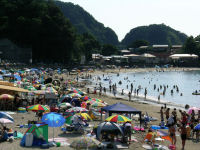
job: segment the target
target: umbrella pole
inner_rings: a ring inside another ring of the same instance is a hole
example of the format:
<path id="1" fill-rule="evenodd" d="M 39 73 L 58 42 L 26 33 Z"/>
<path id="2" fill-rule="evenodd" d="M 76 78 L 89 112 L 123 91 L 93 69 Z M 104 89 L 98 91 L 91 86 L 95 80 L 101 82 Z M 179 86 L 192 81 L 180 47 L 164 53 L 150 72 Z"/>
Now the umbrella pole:
<path id="1" fill-rule="evenodd" d="M 54 141 L 54 126 L 53 128 L 53 143 Z"/>
<path id="2" fill-rule="evenodd" d="M 53 143 L 54 141 L 54 126 L 53 128 Z M 54 123 L 54 114 L 53 116 L 53 125 Z"/>

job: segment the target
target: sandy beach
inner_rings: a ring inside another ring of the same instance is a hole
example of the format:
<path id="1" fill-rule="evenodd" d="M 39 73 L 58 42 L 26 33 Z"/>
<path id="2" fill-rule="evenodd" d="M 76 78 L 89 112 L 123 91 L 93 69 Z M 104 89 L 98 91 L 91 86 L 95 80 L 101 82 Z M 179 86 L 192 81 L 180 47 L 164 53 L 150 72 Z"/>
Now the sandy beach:
<path id="1" fill-rule="evenodd" d="M 116 103 L 121 102 L 142 111 L 145 115 L 146 111 L 150 117 L 151 116 L 158 119 L 157 121 L 153 121 L 149 123 L 149 127 L 151 125 L 159 125 L 160 121 L 160 105 L 156 105 L 138 101 L 136 100 L 132 101 L 128 101 L 128 98 L 116 97 L 115 97 L 110 94 L 106 94 L 104 93 L 101 95 L 97 94 L 86 94 L 89 96 L 93 98 L 97 98 L 101 99 L 110 105 Z M 15 122 L 14 124 L 7 125 L 7 126 L 12 128 L 15 132 L 15 130 L 19 132 L 26 133 L 24 132 L 28 129 L 26 128 L 20 128 L 16 127 L 16 125 L 21 124 L 27 124 L 27 121 L 31 119 L 32 120 L 37 120 L 37 117 L 36 117 L 34 112 L 22 113 L 13 112 L 16 114 L 12 114 L 10 115 L 14 118 Z M 23 147 L 20 146 L 20 139 L 16 139 L 18 140 L 14 140 L 12 143 L 6 142 L 0 143 L 0 150 L 15 150 L 30 149 L 34 149 L 36 150 L 41 148 L 33 147 L 29 148 Z M 134 150 L 142 150 L 142 142 L 147 132 L 138 132 L 132 135 L 137 139 L 138 142 L 132 142 L 129 147 L 129 149 Z M 82 137 L 84 135 L 69 133 L 64 133 L 62 132 L 60 126 L 59 128 L 55 128 L 55 137 L 63 137 L 67 138 L 68 143 L 70 143 L 75 139 Z M 186 143 L 185 149 L 188 150 L 198 150 L 200 145 L 200 143 L 193 142 L 192 140 L 187 140 Z M 120 68 L 120 73 L 125 72 L 135 72 L 148 71 L 152 71 L 155 69 L 149 68 L 141 68 L 137 69 L 121 69 Z M 108 69 L 110 70 L 105 70 L 103 71 L 97 70 L 93 73 L 91 73 L 92 75 L 93 76 L 105 73 L 118 73 L 119 69 Z M 200 70 L 199 68 L 167 68 L 169 69 L 164 69 L 165 71 L 169 71 L 196 70 Z M 181 142 L 180 133 L 176 132 L 177 134 L 176 138 L 177 138 L 176 148 L 179 150 L 181 149 Z M 51 147 L 50 149 L 60 150 L 73 149 L 68 146 L 64 146 L 66 147 Z M 48 135 L 50 139 L 51 138 L 53 137 L 53 129 L 49 127 Z M 66 79 L 71 79 L 76 77 L 77 76 L 61 75 Z M 89 123 L 92 125 L 96 125 L 101 121 L 93 121 Z M 163 145 L 169 146 L 169 141 L 165 141 L 160 143 Z M 138 118 L 134 118 L 137 120 L 133 121 L 134 125 L 138 125 L 139 123 L 137 119 Z M 86 92 L 86 90 L 87 86 L 81 88 L 82 90 Z M 179 119 L 180 118 L 180 114 L 177 110 L 178 114 Z M 173 105 L 169 107 L 173 108 Z"/>

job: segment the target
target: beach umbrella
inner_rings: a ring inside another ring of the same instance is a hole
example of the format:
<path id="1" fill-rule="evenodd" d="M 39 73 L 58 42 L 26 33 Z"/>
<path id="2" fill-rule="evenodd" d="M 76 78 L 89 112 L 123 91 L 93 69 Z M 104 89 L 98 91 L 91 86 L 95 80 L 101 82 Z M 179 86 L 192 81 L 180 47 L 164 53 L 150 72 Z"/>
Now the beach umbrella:
<path id="1" fill-rule="evenodd" d="M 91 104 L 91 107 L 104 107 L 107 106 L 103 103 L 97 102 L 95 102 Z"/>
<path id="2" fill-rule="evenodd" d="M 82 96 L 81 99 L 85 101 L 90 100 L 88 99 L 92 99 L 88 96 Z"/>
<path id="3" fill-rule="evenodd" d="M 66 111 L 66 112 L 71 113 L 77 113 L 84 112 L 88 112 L 88 110 L 84 108 L 80 107 L 75 107 L 71 108 L 67 110 Z"/>
<path id="4" fill-rule="evenodd" d="M 4 118 L 0 118 L 0 123 L 3 124 L 12 124 L 13 122 L 14 121 Z"/>
<path id="5" fill-rule="evenodd" d="M 78 107 L 82 106 L 81 105 L 80 99 L 78 98 L 72 98 L 71 102 L 70 102 L 73 106 Z"/>
<path id="6" fill-rule="evenodd" d="M 45 95 L 45 90 L 36 90 L 38 91 L 32 91 L 37 95 Z"/>
<path id="7" fill-rule="evenodd" d="M 79 113 L 76 115 L 79 115 L 85 119 L 86 120 L 92 120 L 92 118 L 86 113 Z"/>
<path id="8" fill-rule="evenodd" d="M 60 103 L 58 106 L 61 108 L 65 108 L 72 107 L 70 103 Z"/>
<path id="9" fill-rule="evenodd" d="M 7 94 L 2 94 L 1 96 L 0 94 L 0 99 L 3 100 L 13 100 L 15 98 L 11 95 Z"/>
<path id="10" fill-rule="evenodd" d="M 28 107 L 27 110 L 29 110 L 37 112 L 45 112 L 46 110 L 46 112 L 50 110 L 46 107 L 46 106 L 38 104 L 37 105 L 33 105 Z"/>
<path id="11" fill-rule="evenodd" d="M 65 116 L 65 123 L 69 125 L 73 124 L 72 123 L 73 115 L 69 114 L 70 115 Z"/>
<path id="12" fill-rule="evenodd" d="M 67 95 L 71 96 L 69 97 L 76 98 L 74 97 L 80 98 L 82 96 L 80 94 L 76 93 L 72 93 Z"/>
<path id="13" fill-rule="evenodd" d="M 113 115 L 109 117 L 105 120 L 111 122 L 121 123 L 129 121 L 132 122 L 130 121 L 132 120 L 127 117 L 120 115 Z"/>
<path id="14" fill-rule="evenodd" d="M 198 124 L 193 128 L 196 130 L 200 130 L 200 123 Z"/>
<path id="15" fill-rule="evenodd" d="M 36 87 L 31 86 L 28 86 L 27 89 L 30 91 L 36 91 L 38 90 L 34 88 Z"/>
<path id="16" fill-rule="evenodd" d="M 52 87 L 47 87 L 45 91 L 46 93 L 57 94 L 57 91 Z"/>
<path id="17" fill-rule="evenodd" d="M 62 126 L 65 122 L 65 118 L 60 114 L 59 113 L 51 112 L 52 113 L 48 113 L 44 114 L 41 121 L 46 123 L 46 125 L 47 123 L 49 127 L 58 127 Z"/>
<path id="18" fill-rule="evenodd" d="M 103 103 L 104 102 L 100 99 L 94 98 L 90 99 L 97 102 L 99 102 Z"/>
<path id="19" fill-rule="evenodd" d="M 54 138 L 54 129 L 55 127 L 59 127 L 63 125 L 65 123 L 65 119 L 62 115 L 57 113 L 51 112 L 52 113 L 47 113 L 43 115 L 41 121 L 47 124 L 48 124 L 49 127 L 53 127 L 53 140 Z"/>
<path id="20" fill-rule="evenodd" d="M 82 102 L 81 105 L 82 108 L 86 108 L 87 104 L 86 102 Z"/>
<path id="21" fill-rule="evenodd" d="M 100 142 L 93 138 L 89 137 L 82 137 L 80 138 L 79 138 L 73 141 L 70 145 L 72 148 L 77 149 L 87 149 L 90 148 L 88 149 L 94 148 L 95 149 L 100 143 Z"/>
<path id="22" fill-rule="evenodd" d="M 122 130 L 119 125 L 113 122 L 103 122 L 99 124 L 97 128 L 97 136 L 96 134 L 98 140 L 100 136 L 100 135 L 102 132 L 111 133 L 121 133 L 123 135 L 124 134 Z"/>
<path id="23" fill-rule="evenodd" d="M 72 97 L 68 95 L 65 95 L 61 97 L 59 101 L 62 102 L 60 103 L 66 102 L 70 103 L 72 99 Z"/>
<path id="24" fill-rule="evenodd" d="M 3 118 L 8 119 L 12 121 L 13 121 L 15 120 L 11 117 L 13 116 L 11 116 L 5 112 L 0 112 L 0 118 Z"/>
<path id="25" fill-rule="evenodd" d="M 195 114 L 197 114 L 200 109 L 200 108 L 195 107 L 191 107 L 190 109 L 189 107 L 188 114 L 191 114 L 194 109 Z"/>

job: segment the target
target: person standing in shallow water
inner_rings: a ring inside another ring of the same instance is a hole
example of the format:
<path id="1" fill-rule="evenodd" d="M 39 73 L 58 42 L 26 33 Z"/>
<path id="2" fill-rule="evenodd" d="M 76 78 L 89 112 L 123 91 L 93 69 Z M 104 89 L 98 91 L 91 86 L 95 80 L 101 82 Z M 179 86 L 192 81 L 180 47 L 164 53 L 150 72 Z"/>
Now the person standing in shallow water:
<path id="1" fill-rule="evenodd" d="M 131 92 L 128 93 L 129 101 L 131 101 Z"/>

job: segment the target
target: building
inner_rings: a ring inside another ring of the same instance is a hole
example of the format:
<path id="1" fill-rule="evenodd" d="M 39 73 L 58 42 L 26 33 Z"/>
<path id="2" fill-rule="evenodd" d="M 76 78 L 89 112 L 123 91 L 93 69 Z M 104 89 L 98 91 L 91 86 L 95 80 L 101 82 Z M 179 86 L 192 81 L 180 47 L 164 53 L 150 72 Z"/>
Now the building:
<path id="1" fill-rule="evenodd" d="M 132 54 L 128 54 L 126 55 L 122 55 L 128 58 L 128 62 L 131 63 L 136 63 L 140 62 L 140 55 Z"/>
<path id="2" fill-rule="evenodd" d="M 198 59 L 198 55 L 192 54 L 175 54 L 171 55 L 168 57 L 175 61 L 186 61 L 197 60 Z"/>
<path id="3" fill-rule="evenodd" d="M 9 40 L 7 39 L 0 39 L 0 49 L 1 55 L 0 53 L 1 60 L 7 61 L 15 63 L 17 62 L 20 63 L 30 63 L 30 62 L 32 59 L 32 49 L 30 48 L 22 48 L 18 46 Z"/>
<path id="4" fill-rule="evenodd" d="M 131 51 L 127 50 L 120 50 L 120 54 L 122 55 L 126 55 L 131 53 Z"/>
<path id="5" fill-rule="evenodd" d="M 182 49 L 183 46 L 181 45 L 172 45 L 171 48 L 171 52 L 174 53 Z"/>
<path id="6" fill-rule="evenodd" d="M 155 57 L 157 56 L 147 53 L 143 53 L 145 54 L 140 55 L 140 59 L 147 64 L 154 64 L 159 62 L 159 60 Z"/>
<path id="7" fill-rule="evenodd" d="M 122 64 L 127 64 L 128 62 L 128 57 L 123 56 L 119 55 L 111 55 L 112 58 L 111 59 L 113 63 Z"/>
<path id="8" fill-rule="evenodd" d="M 152 50 L 155 51 L 160 51 L 158 52 L 163 51 L 168 51 L 169 50 L 169 46 L 167 45 L 152 45 Z"/>
<path id="9" fill-rule="evenodd" d="M 199 59 L 198 61 L 198 56 L 194 54 L 174 54 L 169 57 L 171 61 L 171 63 L 175 64 L 173 65 L 182 66 L 198 66 L 199 62 L 198 63 Z"/>

